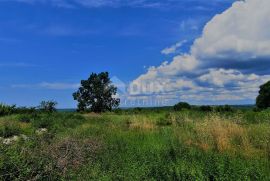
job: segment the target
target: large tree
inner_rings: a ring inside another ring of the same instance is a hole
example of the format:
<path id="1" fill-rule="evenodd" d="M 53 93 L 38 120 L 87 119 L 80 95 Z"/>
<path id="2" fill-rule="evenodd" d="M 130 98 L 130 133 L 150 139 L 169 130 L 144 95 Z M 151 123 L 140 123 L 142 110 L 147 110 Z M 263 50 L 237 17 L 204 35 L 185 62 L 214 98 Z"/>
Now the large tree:
<path id="1" fill-rule="evenodd" d="M 270 107 L 270 81 L 268 81 L 268 82 L 260 86 L 260 89 L 259 94 L 256 100 L 256 106 L 261 109 L 265 109 L 269 107 Z"/>
<path id="2" fill-rule="evenodd" d="M 115 96 L 117 92 L 117 88 L 113 85 L 109 77 L 109 73 L 107 72 L 102 72 L 98 74 L 94 73 L 93 72 L 87 80 L 82 80 L 81 82 L 81 86 L 78 90 L 78 91 L 73 94 L 74 100 L 78 100 L 78 111 L 90 111 L 99 113 L 101 112 L 110 111 L 114 108 L 118 107 L 120 103 L 120 99 L 113 97 Z"/>

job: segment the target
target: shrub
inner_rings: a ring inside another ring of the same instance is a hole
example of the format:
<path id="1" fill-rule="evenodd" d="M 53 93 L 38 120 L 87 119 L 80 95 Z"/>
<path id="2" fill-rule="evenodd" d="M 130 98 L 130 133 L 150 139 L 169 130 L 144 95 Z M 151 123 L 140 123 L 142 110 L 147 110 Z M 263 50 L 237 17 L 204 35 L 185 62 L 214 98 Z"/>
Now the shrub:
<path id="1" fill-rule="evenodd" d="M 32 120 L 32 121 L 33 126 L 36 128 L 50 128 L 53 124 L 54 118 L 51 116 L 52 117 L 44 115 L 40 115 L 36 117 Z"/>
<path id="2" fill-rule="evenodd" d="M 215 110 L 217 112 L 233 112 L 234 110 L 231 106 L 227 105 L 223 105 L 225 106 L 219 106 L 215 107 L 214 111 Z"/>
<path id="3" fill-rule="evenodd" d="M 55 140 L 49 143 L 43 140 L 36 139 L 30 142 L 26 143 L 20 143 L 11 147 L 4 149 L 0 146 L 0 180 L 74 180 L 72 173 L 80 168 L 85 164 L 95 159 L 96 155 L 100 151 L 102 147 L 102 143 L 100 141 L 93 138 L 84 139 L 84 140 L 69 138 L 65 138 L 62 140 Z"/>
<path id="4" fill-rule="evenodd" d="M 56 108 L 57 102 L 53 101 L 42 101 L 38 107 L 39 109 L 40 110 L 44 112 L 51 113 L 56 112 Z"/>
<path id="5" fill-rule="evenodd" d="M 199 107 L 199 109 L 200 111 L 205 112 L 209 112 L 213 111 L 213 108 L 210 106 L 203 106 L 205 105 Z"/>
<path id="6" fill-rule="evenodd" d="M 9 106 L 4 104 L 0 104 L 0 116 L 3 116 L 13 114 L 16 110 L 16 105 Z"/>
<path id="7" fill-rule="evenodd" d="M 26 107 L 20 107 L 16 108 L 16 111 L 14 111 L 18 114 L 33 114 L 37 112 L 36 108 L 34 107 L 28 107 L 30 108 Z"/>
<path id="8" fill-rule="evenodd" d="M 176 111 L 180 111 L 184 109 L 191 109 L 191 107 L 188 103 L 184 102 L 179 102 L 178 104 L 174 105 L 174 110 Z"/>
<path id="9" fill-rule="evenodd" d="M 14 136 L 20 134 L 21 132 L 20 128 L 16 123 L 12 122 L 5 122 L 3 126 L 0 129 L 0 137 L 2 137 L 6 138 Z"/>
<path id="10" fill-rule="evenodd" d="M 29 115 L 22 114 L 24 115 L 20 115 L 18 119 L 20 122 L 28 123 L 31 122 L 31 116 Z"/>

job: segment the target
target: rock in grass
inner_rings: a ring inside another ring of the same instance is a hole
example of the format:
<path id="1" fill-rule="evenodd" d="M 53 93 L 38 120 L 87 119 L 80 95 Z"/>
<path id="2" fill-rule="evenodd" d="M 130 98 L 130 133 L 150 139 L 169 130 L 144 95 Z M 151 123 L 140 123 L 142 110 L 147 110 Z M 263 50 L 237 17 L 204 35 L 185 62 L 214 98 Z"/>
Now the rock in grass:
<path id="1" fill-rule="evenodd" d="M 15 135 L 15 136 L 8 138 L 3 139 L 3 142 L 2 143 L 6 145 L 10 145 L 15 142 L 19 141 L 20 137 Z"/>
<path id="2" fill-rule="evenodd" d="M 47 132 L 48 131 L 47 128 L 41 128 L 37 130 L 36 129 L 36 134 L 41 135 Z"/>

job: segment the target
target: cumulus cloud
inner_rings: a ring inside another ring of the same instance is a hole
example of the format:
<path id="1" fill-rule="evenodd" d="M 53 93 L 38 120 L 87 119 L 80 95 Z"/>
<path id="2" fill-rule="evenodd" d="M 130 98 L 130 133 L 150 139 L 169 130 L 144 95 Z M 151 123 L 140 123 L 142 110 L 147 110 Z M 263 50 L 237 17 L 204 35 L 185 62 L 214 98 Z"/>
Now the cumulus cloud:
<path id="1" fill-rule="evenodd" d="M 255 82 L 253 81 L 259 81 L 261 77 L 255 74 L 247 74 L 245 75 L 240 72 L 240 71 L 232 69 L 210 69 L 208 73 L 206 74 L 204 74 L 199 77 L 198 78 L 199 81 L 208 83 L 216 86 L 223 87 L 229 84 L 236 86 L 240 85 L 243 83 L 247 83 L 250 85 L 251 85 Z"/>
<path id="2" fill-rule="evenodd" d="M 250 61 L 260 61 L 261 58 L 270 58 L 270 32 L 267 30 L 270 25 L 270 19 L 268 18 L 270 14 L 270 2 L 267 0 L 247 0 L 245 1 L 239 1 L 234 3 L 231 8 L 219 15 L 216 15 L 205 27 L 201 38 L 197 39 L 191 49 L 191 54 L 192 54 L 203 62 L 206 61 L 210 61 L 213 65 L 213 61 L 218 64 L 223 61 L 239 61 L 243 62 Z"/>
<path id="3" fill-rule="evenodd" d="M 228 9 L 224 12 L 216 16 L 205 25 L 201 37 L 195 40 L 190 49 L 190 53 L 175 56 L 171 62 L 165 62 L 161 65 L 157 67 L 151 67 L 146 73 L 141 75 L 131 83 L 131 86 L 144 87 L 151 84 L 158 84 L 162 83 L 166 86 L 172 88 L 170 94 L 164 94 L 172 97 L 173 94 L 182 100 L 197 101 L 247 100 L 251 102 L 257 94 L 259 85 L 269 80 L 270 77 L 267 65 L 270 65 L 270 33 L 267 27 L 270 27 L 270 0 L 247 0 L 245 1 L 237 1 Z M 176 48 L 174 44 L 171 49 L 169 47 L 167 52 L 174 52 Z M 264 73 L 257 72 L 257 68 L 264 69 Z M 153 89 L 152 93 L 156 94 L 158 89 Z M 182 91 L 187 86 L 189 90 Z M 144 92 L 142 88 L 140 92 Z"/>
<path id="4" fill-rule="evenodd" d="M 182 47 L 185 42 L 186 44 L 186 40 L 182 40 L 184 41 L 177 42 L 176 44 L 166 48 L 161 51 L 161 53 L 167 55 L 171 54 L 176 53 L 177 50 Z"/>

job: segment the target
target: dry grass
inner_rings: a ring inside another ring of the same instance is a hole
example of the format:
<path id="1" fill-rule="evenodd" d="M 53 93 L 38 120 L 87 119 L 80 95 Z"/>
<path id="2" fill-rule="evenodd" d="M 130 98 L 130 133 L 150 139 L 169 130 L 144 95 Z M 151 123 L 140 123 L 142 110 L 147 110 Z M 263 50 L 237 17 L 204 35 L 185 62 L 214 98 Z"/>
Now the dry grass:
<path id="1" fill-rule="evenodd" d="M 65 138 L 62 140 L 56 141 L 52 144 L 51 145 L 47 145 L 43 150 L 44 154 L 50 156 L 55 162 L 58 169 L 61 170 L 63 175 L 67 174 L 66 173 L 69 169 L 76 170 L 80 168 L 84 164 L 89 161 L 93 160 L 98 151 L 102 148 L 102 144 L 100 140 L 94 139 L 86 139 L 82 140 L 73 138 Z"/>
<path id="2" fill-rule="evenodd" d="M 137 116 L 135 115 L 133 116 L 129 119 L 127 123 L 129 128 L 131 129 L 142 130 L 154 130 L 156 127 L 155 121 L 151 119 L 144 116 Z"/>
<path id="3" fill-rule="evenodd" d="M 241 116 L 235 116 L 230 118 L 226 118 L 217 114 L 212 113 L 205 117 L 200 120 L 192 120 L 187 116 L 183 116 L 180 118 L 174 115 L 170 116 L 173 123 L 172 127 L 176 136 L 180 142 L 184 142 L 188 146 L 197 147 L 205 151 L 212 150 L 221 153 L 225 152 L 232 154 L 240 154 L 247 157 L 251 158 L 255 156 L 262 157 L 268 156 L 270 152 L 270 124 L 262 125 L 242 125 L 243 119 Z"/>
<path id="4" fill-rule="evenodd" d="M 199 122 L 194 122 L 195 128 L 194 126 L 196 136 L 187 140 L 186 143 L 188 145 L 193 145 L 198 147 L 204 150 L 208 150 L 210 149 L 215 150 L 219 152 L 242 153 L 244 155 L 252 157 L 255 154 L 261 154 L 263 150 L 256 149 L 250 142 L 248 133 L 248 129 L 244 126 L 236 123 L 231 120 L 226 119 L 221 117 L 217 115 L 210 115 L 203 120 Z"/>

